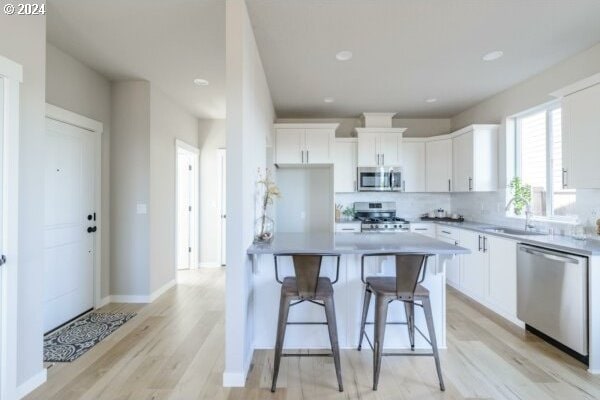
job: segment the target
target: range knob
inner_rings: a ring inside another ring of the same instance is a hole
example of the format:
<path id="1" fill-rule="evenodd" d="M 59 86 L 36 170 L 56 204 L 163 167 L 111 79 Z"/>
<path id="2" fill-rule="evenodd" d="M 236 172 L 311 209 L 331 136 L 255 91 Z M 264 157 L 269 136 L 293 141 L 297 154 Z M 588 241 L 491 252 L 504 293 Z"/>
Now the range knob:
<path id="1" fill-rule="evenodd" d="M 385 226 L 384 224 L 384 228 L 388 228 L 388 227 L 387 223 Z"/>

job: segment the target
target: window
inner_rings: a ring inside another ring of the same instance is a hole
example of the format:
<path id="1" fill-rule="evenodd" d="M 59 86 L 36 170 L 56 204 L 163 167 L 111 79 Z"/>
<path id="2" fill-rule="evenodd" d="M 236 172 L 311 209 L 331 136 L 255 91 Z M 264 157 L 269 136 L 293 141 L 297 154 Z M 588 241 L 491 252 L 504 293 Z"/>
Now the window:
<path id="1" fill-rule="evenodd" d="M 530 185 L 532 190 L 531 209 L 533 215 L 558 218 L 571 216 L 575 214 L 574 210 L 576 194 L 575 190 L 563 189 L 562 182 L 562 146 L 561 123 L 561 110 L 560 105 L 554 104 L 514 117 L 515 137 L 515 175 L 521 178 L 524 184 Z"/>

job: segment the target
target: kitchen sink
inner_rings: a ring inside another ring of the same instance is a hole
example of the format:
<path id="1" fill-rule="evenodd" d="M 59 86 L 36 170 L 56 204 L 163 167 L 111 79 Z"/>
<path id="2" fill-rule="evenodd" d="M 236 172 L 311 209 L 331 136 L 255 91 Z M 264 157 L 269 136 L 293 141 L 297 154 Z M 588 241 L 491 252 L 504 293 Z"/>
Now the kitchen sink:
<path id="1" fill-rule="evenodd" d="M 505 228 L 496 227 L 492 227 L 490 228 L 484 228 L 485 231 L 497 233 L 501 233 L 513 235 L 533 236 L 540 235 L 546 235 L 546 234 L 542 232 L 522 230 L 523 229 Z"/>

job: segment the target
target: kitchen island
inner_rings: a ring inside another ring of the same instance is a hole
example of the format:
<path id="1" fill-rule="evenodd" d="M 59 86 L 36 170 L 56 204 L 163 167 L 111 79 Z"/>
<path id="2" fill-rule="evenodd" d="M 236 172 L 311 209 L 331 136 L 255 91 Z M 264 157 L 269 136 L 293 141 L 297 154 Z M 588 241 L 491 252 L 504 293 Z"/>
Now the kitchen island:
<path id="1" fill-rule="evenodd" d="M 467 249 L 414 233 L 277 233 L 273 241 L 267 244 L 254 244 L 247 251 L 252 258 L 252 292 L 251 311 L 253 315 L 253 348 L 268 349 L 274 348 L 279 303 L 280 285 L 275 281 L 273 253 L 341 253 L 339 279 L 334 286 L 340 348 L 356 348 L 358 340 L 364 288 L 360 278 L 361 268 L 361 255 L 388 252 L 405 252 L 434 254 L 428 262 L 424 284 L 430 292 L 438 346 L 443 349 L 446 345 L 446 295 L 444 262 L 456 255 L 470 253 Z M 330 347 L 327 327 L 320 325 L 289 325 L 286 334 L 285 347 L 289 349 L 324 349 Z M 290 312 L 289 321 L 305 321 L 322 322 L 325 318 L 322 308 L 306 302 L 294 307 Z M 406 325 L 389 325 L 386 331 L 385 348 L 396 349 L 410 348 Z M 366 260 L 365 275 L 394 275 L 394 259 L 386 257 L 373 257 Z M 387 321 L 405 321 L 404 308 L 401 302 L 392 302 Z M 335 258 L 323 257 L 322 275 L 335 279 Z M 278 260 L 280 276 L 293 276 L 291 258 L 282 258 Z M 417 309 L 416 326 L 423 331 L 427 331 L 423 313 Z M 430 345 L 420 337 L 416 337 L 415 347 L 425 349 Z M 372 326 L 367 326 L 367 333 L 372 337 Z M 368 321 L 372 321 L 373 312 L 371 308 Z"/>

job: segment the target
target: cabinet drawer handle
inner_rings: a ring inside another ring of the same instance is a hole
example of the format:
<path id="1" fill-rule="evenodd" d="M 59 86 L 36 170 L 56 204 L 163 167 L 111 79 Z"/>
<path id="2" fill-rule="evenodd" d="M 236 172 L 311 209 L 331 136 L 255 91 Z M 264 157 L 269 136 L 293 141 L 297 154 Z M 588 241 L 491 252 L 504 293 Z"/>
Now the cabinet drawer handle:
<path id="1" fill-rule="evenodd" d="M 429 229 L 427 228 L 416 228 L 413 230 L 418 231 L 426 231 Z"/>
<path id="2" fill-rule="evenodd" d="M 446 234 L 450 235 L 451 233 L 451 232 L 443 230 L 441 232 L 445 234 Z"/>

